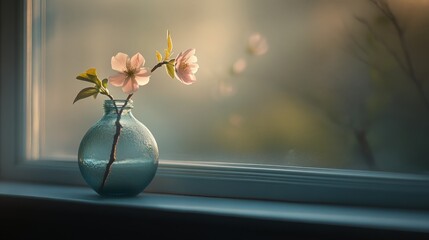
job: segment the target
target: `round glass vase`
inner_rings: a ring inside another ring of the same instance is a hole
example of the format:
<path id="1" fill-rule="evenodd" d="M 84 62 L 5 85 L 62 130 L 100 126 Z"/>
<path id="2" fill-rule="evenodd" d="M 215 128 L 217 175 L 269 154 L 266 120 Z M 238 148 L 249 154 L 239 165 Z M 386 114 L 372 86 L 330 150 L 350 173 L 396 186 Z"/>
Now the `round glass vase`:
<path id="1" fill-rule="evenodd" d="M 139 121 L 134 117 L 131 111 L 133 107 L 133 100 L 105 100 L 104 105 L 104 116 L 88 130 L 81 141 L 78 152 L 78 162 L 80 171 L 87 184 L 97 192 L 100 196 L 115 196 L 120 197 L 135 196 L 142 192 L 149 184 L 152 180 L 157 170 L 159 154 L 157 144 L 151 132 Z"/>

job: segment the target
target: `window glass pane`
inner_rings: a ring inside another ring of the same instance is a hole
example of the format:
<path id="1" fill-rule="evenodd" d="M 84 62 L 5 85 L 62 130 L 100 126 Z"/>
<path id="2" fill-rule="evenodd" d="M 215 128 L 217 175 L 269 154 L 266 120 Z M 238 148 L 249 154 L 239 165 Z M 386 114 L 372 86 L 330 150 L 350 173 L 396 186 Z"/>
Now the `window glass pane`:
<path id="1" fill-rule="evenodd" d="M 428 83 L 429 1 L 380 1 L 378 5 L 367 1 L 322 0 L 318 1 L 286 0 L 252 1 L 237 0 L 195 1 L 190 0 L 172 1 L 129 1 L 96 0 L 54 1 L 46 0 L 41 3 L 42 33 L 42 98 L 40 109 L 40 158 L 75 160 L 79 143 L 88 128 L 103 115 L 103 96 L 72 103 L 78 91 L 88 86 L 74 77 L 91 67 L 95 67 L 100 77 L 112 75 L 110 60 L 118 51 L 130 55 L 141 52 L 145 58 L 147 68 L 156 65 L 155 50 L 163 51 L 166 46 L 165 36 L 168 28 L 172 34 L 175 54 L 188 48 L 195 48 L 200 66 L 195 84 L 187 86 L 169 78 L 163 69 L 154 72 L 148 85 L 141 87 L 134 97 L 134 115 L 152 131 L 159 145 L 161 159 L 224 161 L 320 167 L 381 170 L 386 171 L 427 172 L 429 168 L 429 94 Z M 253 52 L 249 50 L 249 39 L 255 38 L 256 34 L 266 40 L 266 45 L 253 46 Z M 126 98 L 119 88 L 110 87 L 113 97 Z"/>

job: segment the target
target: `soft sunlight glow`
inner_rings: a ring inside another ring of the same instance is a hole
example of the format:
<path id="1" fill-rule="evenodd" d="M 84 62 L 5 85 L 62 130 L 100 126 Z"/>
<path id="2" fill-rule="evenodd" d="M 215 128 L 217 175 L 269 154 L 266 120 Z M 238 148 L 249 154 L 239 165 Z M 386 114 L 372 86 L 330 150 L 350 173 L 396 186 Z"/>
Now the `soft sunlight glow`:
<path id="1" fill-rule="evenodd" d="M 427 171 L 429 151 L 425 143 L 429 142 L 429 96 L 428 81 L 429 1 L 387 1 L 400 29 L 400 35 L 393 22 L 370 1 L 339 0 L 325 1 L 271 0 L 268 5 L 265 1 L 227 0 L 196 2 L 191 0 L 177 1 L 130 1 L 126 4 L 114 0 L 46 1 L 44 34 L 45 60 L 40 62 L 46 72 L 41 81 L 40 102 L 30 101 L 35 110 L 39 104 L 41 122 L 33 121 L 28 127 L 45 139 L 40 146 L 40 157 L 51 158 L 67 155 L 73 160 L 81 136 L 102 114 L 102 100 L 88 101 L 79 105 L 79 116 L 75 105 L 70 104 L 81 84 L 73 79 L 75 74 L 91 67 L 103 76 L 115 75 L 108 60 L 117 53 L 141 53 L 145 60 L 145 67 L 158 64 L 156 50 L 162 53 L 166 42 L 152 36 L 164 36 L 166 28 L 174 35 L 174 56 L 185 56 L 175 65 L 176 80 L 171 79 L 171 69 L 151 73 L 151 80 L 129 85 L 116 79 L 112 83 L 126 88 L 111 89 L 112 95 L 126 97 L 126 93 L 135 92 L 133 99 L 140 104 L 134 114 L 151 129 L 164 154 L 182 160 L 199 160 L 245 159 L 249 162 L 289 165 L 380 170 L 387 171 Z M 198 62 L 187 52 L 182 50 L 197 48 Z M 122 74 L 129 76 L 138 72 L 128 70 Z M 198 82 L 193 82 L 198 68 Z M 185 87 L 182 83 L 194 83 Z"/>

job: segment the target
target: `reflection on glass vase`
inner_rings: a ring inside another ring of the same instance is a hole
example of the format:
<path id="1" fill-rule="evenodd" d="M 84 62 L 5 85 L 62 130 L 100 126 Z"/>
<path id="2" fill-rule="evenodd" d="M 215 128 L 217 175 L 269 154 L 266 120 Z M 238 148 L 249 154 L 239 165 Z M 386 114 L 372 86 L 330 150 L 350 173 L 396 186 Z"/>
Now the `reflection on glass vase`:
<path id="1" fill-rule="evenodd" d="M 87 184 L 91 187 L 99 194 L 103 196 L 135 196 L 142 192 L 149 184 L 155 175 L 158 165 L 159 154 L 157 144 L 151 132 L 139 121 L 133 116 L 131 110 L 133 107 L 132 100 L 105 100 L 104 105 L 105 112 L 103 117 L 89 129 L 81 141 L 78 153 L 78 160 L 80 171 Z"/>

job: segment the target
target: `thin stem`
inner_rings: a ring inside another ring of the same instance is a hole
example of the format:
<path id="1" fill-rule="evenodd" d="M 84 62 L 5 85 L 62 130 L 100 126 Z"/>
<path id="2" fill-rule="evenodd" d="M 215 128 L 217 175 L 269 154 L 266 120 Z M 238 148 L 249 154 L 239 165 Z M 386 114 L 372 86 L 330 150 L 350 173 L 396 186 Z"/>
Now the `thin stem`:
<path id="1" fill-rule="evenodd" d="M 116 159 L 117 145 L 121 132 L 122 126 L 120 123 L 121 116 L 125 107 L 128 103 L 133 94 L 132 93 L 128 95 L 128 96 L 120 110 L 118 110 L 118 109 L 115 102 L 113 101 L 116 110 L 117 116 L 117 118 L 115 122 L 116 130 L 113 140 L 110 157 L 109 160 L 108 164 L 106 165 L 106 169 L 104 173 L 102 183 L 100 187 L 100 192 L 103 190 L 108 176 L 110 175 L 112 165 Z M 108 95 L 111 100 L 113 100 L 112 96 Z"/>
<path id="2" fill-rule="evenodd" d="M 116 131 L 114 136 L 110 154 L 109 161 L 106 166 L 106 168 L 103 176 L 102 183 L 100 186 L 99 193 L 100 191 L 101 193 L 105 186 L 108 177 L 111 171 L 112 164 L 116 161 L 116 158 L 117 146 L 121 132 L 122 126 L 120 123 L 121 117 L 122 114 L 125 106 L 126 106 L 133 95 L 133 93 L 129 94 L 125 101 L 124 105 L 119 110 L 115 102 L 113 97 L 109 94 L 107 96 L 112 100 L 116 110 L 117 118 L 115 122 Z M 166 61 L 162 61 L 164 62 L 160 62 L 154 66 L 151 70 L 151 72 L 153 72 L 157 69 L 163 65 L 169 63 Z"/>
<path id="3" fill-rule="evenodd" d="M 165 64 L 169 64 L 168 63 L 167 61 L 162 61 L 164 62 L 160 62 L 154 66 L 151 70 L 151 72 L 153 72 L 158 68 Z"/>
<path id="4" fill-rule="evenodd" d="M 114 105 L 116 113 L 117 114 L 119 115 L 119 111 L 117 107 L 116 102 L 114 100 L 113 96 L 110 95 L 110 94 L 106 95 L 111 99 Z"/>

